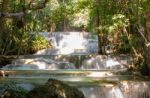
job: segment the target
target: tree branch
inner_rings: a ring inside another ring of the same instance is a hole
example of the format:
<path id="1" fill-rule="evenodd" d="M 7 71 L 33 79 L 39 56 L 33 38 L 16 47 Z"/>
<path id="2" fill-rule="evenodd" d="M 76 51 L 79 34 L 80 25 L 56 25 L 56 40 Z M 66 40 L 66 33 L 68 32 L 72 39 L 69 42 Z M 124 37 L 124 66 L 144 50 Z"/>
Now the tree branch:
<path id="1" fill-rule="evenodd" d="M 20 12 L 16 13 L 0 13 L 0 17 L 9 18 L 18 17 L 22 17 L 24 14 L 24 12 Z"/>
<path id="2" fill-rule="evenodd" d="M 31 8 L 30 5 L 28 9 L 27 7 L 24 11 L 14 13 L 4 12 L 0 12 L 0 19 L 1 17 L 8 18 L 21 17 L 27 13 L 29 13 L 34 10 L 37 10 L 45 8 L 47 3 L 48 3 L 49 0 L 45 0 L 41 3 L 38 3 L 38 4 L 34 6 L 32 1 L 32 4 L 29 4 L 33 6 Z"/>

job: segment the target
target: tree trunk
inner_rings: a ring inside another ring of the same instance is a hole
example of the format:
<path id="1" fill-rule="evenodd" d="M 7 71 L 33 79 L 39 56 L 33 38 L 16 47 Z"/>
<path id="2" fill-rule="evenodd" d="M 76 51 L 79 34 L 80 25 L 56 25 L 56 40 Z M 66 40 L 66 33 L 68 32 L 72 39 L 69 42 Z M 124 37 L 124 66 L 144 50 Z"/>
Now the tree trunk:
<path id="1" fill-rule="evenodd" d="M 144 50 L 144 63 L 141 69 L 141 72 L 142 74 L 148 76 L 146 75 L 150 75 L 150 18 L 147 13 L 146 15 L 145 13 L 144 19 L 145 17 L 145 27 L 144 25 L 145 31 L 145 37 L 146 39 L 144 48 L 143 52 Z"/>
<path id="2" fill-rule="evenodd" d="M 149 65 L 150 63 L 150 17 L 147 17 L 145 20 L 146 24 L 145 22 L 145 34 L 146 32 L 145 37 L 146 37 L 148 42 L 146 43 L 145 50 L 145 64 Z"/>
<path id="3" fill-rule="evenodd" d="M 4 38 L 3 37 L 5 34 L 4 30 L 5 32 L 5 25 L 6 21 L 4 17 L 0 17 L 0 39 L 2 43 L 0 43 L 0 54 L 4 54 L 2 53 L 5 51 L 4 47 L 8 44 L 5 43 L 4 45 L 3 40 Z M 8 2 L 7 1 L 9 0 L 3 0 L 1 3 L 0 12 L 5 12 L 8 8 L 7 9 Z"/>
<path id="4" fill-rule="evenodd" d="M 100 4 L 99 0 L 97 0 L 96 4 L 97 2 L 96 7 L 96 26 L 97 30 L 98 42 L 98 48 L 99 46 L 98 54 L 103 54 L 103 51 L 101 45 L 102 47 L 102 34 L 101 36 L 99 28 L 100 24 L 100 17 L 99 6 L 99 2 Z"/>

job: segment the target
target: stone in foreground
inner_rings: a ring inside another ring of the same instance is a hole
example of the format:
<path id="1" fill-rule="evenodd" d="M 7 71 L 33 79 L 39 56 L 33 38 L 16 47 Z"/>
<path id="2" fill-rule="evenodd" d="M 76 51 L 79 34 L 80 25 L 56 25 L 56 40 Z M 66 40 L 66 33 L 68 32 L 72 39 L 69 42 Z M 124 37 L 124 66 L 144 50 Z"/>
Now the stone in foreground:
<path id="1" fill-rule="evenodd" d="M 28 93 L 27 98 L 85 98 L 82 92 L 80 91 L 76 88 L 69 86 L 58 80 L 53 79 L 49 79 L 47 83 L 46 84 L 36 88 L 32 90 Z"/>

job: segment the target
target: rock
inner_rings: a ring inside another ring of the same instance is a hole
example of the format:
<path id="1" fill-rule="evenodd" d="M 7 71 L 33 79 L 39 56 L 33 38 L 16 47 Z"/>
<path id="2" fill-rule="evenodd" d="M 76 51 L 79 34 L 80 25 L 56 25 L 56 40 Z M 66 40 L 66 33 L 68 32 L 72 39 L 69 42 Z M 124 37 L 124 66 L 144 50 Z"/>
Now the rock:
<path id="1" fill-rule="evenodd" d="M 85 98 L 82 92 L 77 89 L 78 88 L 72 87 L 58 80 L 53 79 L 49 79 L 47 83 L 46 84 L 39 87 L 35 88 L 32 90 L 27 94 L 27 98 Z"/>
<path id="2" fill-rule="evenodd" d="M 0 97 L 1 98 L 26 98 L 26 94 L 19 91 L 11 90 L 6 90 Z"/>

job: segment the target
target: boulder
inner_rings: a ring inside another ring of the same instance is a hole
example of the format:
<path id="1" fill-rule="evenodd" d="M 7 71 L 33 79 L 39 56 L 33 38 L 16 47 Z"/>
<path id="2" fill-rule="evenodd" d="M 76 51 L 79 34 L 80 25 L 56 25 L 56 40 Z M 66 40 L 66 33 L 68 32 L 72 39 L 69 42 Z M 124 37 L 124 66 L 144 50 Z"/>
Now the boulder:
<path id="1" fill-rule="evenodd" d="M 61 81 L 53 79 L 49 79 L 47 83 L 46 84 L 33 89 L 34 90 L 32 90 L 27 94 L 27 98 L 85 98 L 82 92 L 77 89 L 78 88 L 72 87 L 66 84 Z"/>

